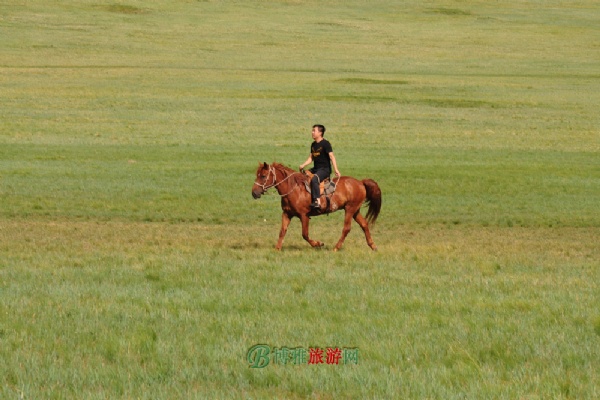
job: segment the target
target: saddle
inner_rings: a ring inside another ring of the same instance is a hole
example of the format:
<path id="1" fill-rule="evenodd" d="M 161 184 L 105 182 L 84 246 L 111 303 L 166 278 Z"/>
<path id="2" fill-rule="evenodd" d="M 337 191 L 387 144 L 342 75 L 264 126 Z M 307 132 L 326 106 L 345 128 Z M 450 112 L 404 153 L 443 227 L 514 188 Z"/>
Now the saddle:
<path id="1" fill-rule="evenodd" d="M 324 195 L 329 196 L 334 193 L 336 188 L 336 184 L 328 178 L 321 181 L 319 185 L 320 189 L 320 195 L 319 197 Z M 308 179 L 305 183 L 305 187 L 308 193 L 312 193 L 310 183 L 314 174 L 309 171 L 305 171 L 305 173 L 308 177 Z"/>

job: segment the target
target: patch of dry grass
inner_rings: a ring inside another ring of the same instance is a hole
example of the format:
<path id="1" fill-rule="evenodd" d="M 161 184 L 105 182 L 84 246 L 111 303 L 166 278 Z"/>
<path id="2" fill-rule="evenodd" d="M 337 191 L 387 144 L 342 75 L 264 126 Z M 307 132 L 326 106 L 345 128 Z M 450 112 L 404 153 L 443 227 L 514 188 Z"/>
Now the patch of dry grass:
<path id="1" fill-rule="evenodd" d="M 274 222 L 262 225 L 239 226 L 221 225 L 207 225 L 192 223 L 167 223 L 124 221 L 83 221 L 63 219 L 4 219 L 0 227 L 0 248 L 6 256 L 16 257 L 33 253 L 59 253 L 78 255 L 93 253 L 131 253 L 158 254 L 175 252 L 185 254 L 209 252 L 218 249 L 236 251 L 269 252 L 273 249 L 278 233 L 278 224 Z M 519 263 L 537 263 L 541 265 L 558 265 L 591 264 L 600 259 L 600 250 L 597 245 L 600 229 L 595 227 L 535 227 L 531 228 L 513 227 L 449 226 L 441 225 L 404 225 L 396 229 L 374 229 L 374 236 L 380 248 L 380 257 L 400 260 L 413 257 L 469 263 L 486 261 L 497 265 Z M 342 226 L 336 221 L 324 221 L 325 217 L 313 221 L 311 235 L 333 245 L 338 238 Z M 300 227 L 298 221 L 294 221 L 287 235 L 283 253 L 297 254 L 312 251 L 300 236 Z M 369 253 L 361 230 L 355 223 L 344 247 L 346 252 L 352 254 Z"/>

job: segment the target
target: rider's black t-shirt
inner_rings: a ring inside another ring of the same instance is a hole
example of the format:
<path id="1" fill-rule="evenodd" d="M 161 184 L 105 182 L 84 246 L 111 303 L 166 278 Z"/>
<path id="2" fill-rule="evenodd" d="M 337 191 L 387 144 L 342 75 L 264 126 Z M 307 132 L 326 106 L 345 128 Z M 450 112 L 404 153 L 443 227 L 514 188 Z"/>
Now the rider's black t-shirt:
<path id="1" fill-rule="evenodd" d="M 314 165 L 314 170 L 322 169 L 326 169 L 331 172 L 331 167 L 330 162 L 329 153 L 333 152 L 331 144 L 326 139 L 322 139 L 319 143 L 315 142 L 311 143 L 311 153 Z"/>

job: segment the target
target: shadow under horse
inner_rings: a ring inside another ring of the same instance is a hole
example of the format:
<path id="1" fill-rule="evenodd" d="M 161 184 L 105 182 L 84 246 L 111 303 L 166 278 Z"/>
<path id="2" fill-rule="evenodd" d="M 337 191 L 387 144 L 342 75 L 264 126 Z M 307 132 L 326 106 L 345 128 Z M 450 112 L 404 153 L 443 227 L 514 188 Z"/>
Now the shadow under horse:
<path id="1" fill-rule="evenodd" d="M 314 209 L 310 208 L 311 196 L 306 189 L 305 183 L 309 177 L 279 163 L 268 164 L 265 162 L 259 164 L 256 174 L 256 178 L 252 190 L 252 195 L 256 200 L 270 188 L 275 188 L 281 197 L 282 217 L 282 222 L 276 249 L 280 250 L 290 222 L 293 217 L 298 217 L 302 224 L 302 237 L 313 247 L 320 247 L 324 245 L 322 242 L 313 240 L 309 237 L 309 223 L 310 217 L 345 209 L 344 225 L 341 236 L 333 251 L 341 249 L 344 241 L 351 228 L 351 220 L 354 219 L 359 225 L 363 229 L 367 243 L 371 249 L 378 250 L 370 234 L 370 229 L 376 221 L 381 209 L 381 191 L 377 183 L 371 179 L 360 180 L 346 176 L 340 177 L 336 184 L 336 189 L 327 203 L 325 196 L 321 196 L 321 209 Z M 365 201 L 368 206 L 366 218 L 361 215 L 360 210 Z"/>

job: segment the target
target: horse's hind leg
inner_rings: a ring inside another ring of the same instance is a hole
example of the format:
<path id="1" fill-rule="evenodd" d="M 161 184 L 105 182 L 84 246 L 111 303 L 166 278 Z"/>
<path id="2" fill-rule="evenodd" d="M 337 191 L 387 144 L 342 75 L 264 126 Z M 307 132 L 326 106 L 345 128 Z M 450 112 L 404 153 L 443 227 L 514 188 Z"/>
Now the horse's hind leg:
<path id="1" fill-rule="evenodd" d="M 342 232 L 342 234 L 339 240 L 334 249 L 334 251 L 336 251 L 340 250 L 346 237 L 350 231 L 351 229 L 351 222 L 353 213 L 346 209 L 345 211 L 344 226 Z"/>
<path id="2" fill-rule="evenodd" d="M 368 224 L 368 221 L 360 214 L 360 210 L 354 214 L 354 218 L 356 222 L 360 225 L 364 232 L 367 243 L 372 250 L 377 250 L 377 247 L 374 242 L 371 236 Z"/>
<path id="3" fill-rule="evenodd" d="M 302 227 L 302 237 L 313 247 L 320 247 L 324 245 L 322 242 L 312 240 L 309 236 L 309 218 L 306 214 L 301 217 Z"/>

